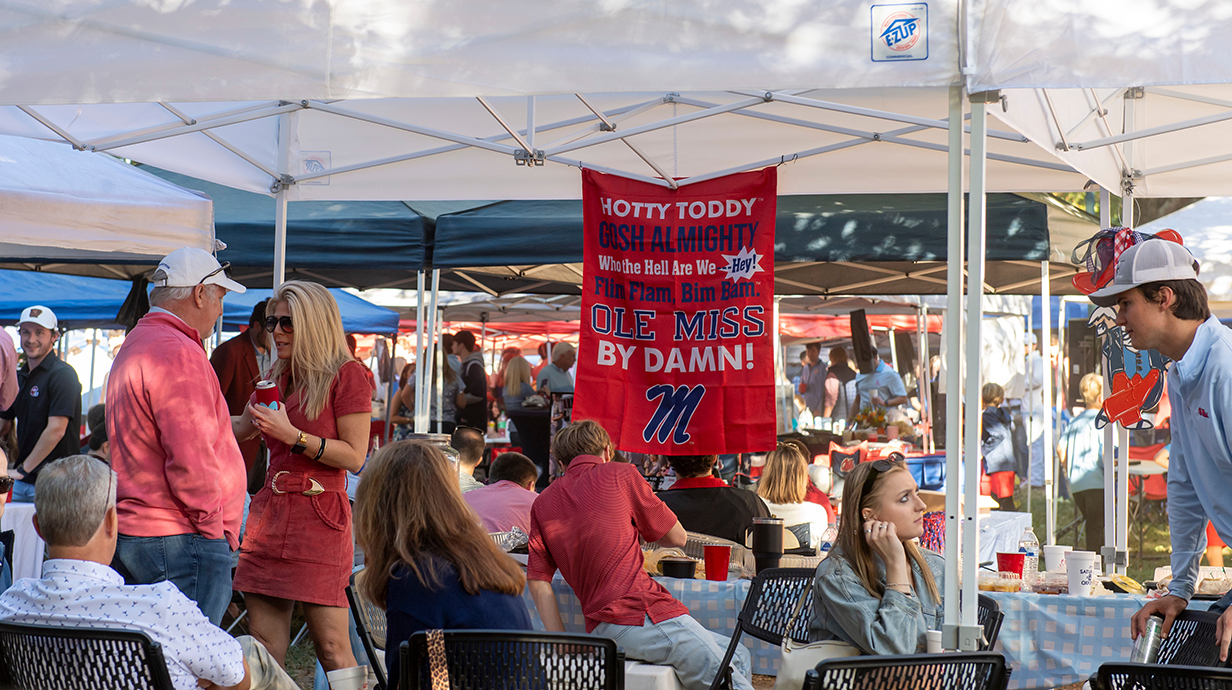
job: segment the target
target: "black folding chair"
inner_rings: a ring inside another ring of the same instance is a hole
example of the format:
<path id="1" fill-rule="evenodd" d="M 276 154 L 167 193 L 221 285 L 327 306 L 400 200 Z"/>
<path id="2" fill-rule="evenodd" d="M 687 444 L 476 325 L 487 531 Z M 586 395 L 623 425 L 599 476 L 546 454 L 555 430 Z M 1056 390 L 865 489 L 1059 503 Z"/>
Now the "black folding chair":
<path id="1" fill-rule="evenodd" d="M 160 645 L 141 632 L 125 630 L 72 627 L 57 627 L 12 623 L 0 623 L 0 689 L 13 690 L 174 690 Z"/>
<path id="2" fill-rule="evenodd" d="M 1232 690 L 1232 669 L 1206 666 L 1147 664 L 1126 663 L 1106 663 L 1101 665 L 1096 675 L 1092 680 L 1092 688 L 1096 687 L 1096 677 L 1101 688 L 1123 688 L 1137 690 Z"/>
<path id="3" fill-rule="evenodd" d="M 733 633 L 721 665 L 723 672 L 716 675 L 710 690 L 716 690 L 730 682 L 731 661 L 739 647 L 741 634 L 747 634 L 780 647 L 785 636 L 803 644 L 809 642 L 809 627 L 813 617 L 812 601 L 806 601 L 796 619 L 788 630 L 788 624 L 800 601 L 815 576 L 815 568 L 777 568 L 764 570 L 755 577 L 738 618 L 736 629 Z"/>
<path id="4" fill-rule="evenodd" d="M 356 587 L 356 579 L 362 569 L 351 574 L 349 586 L 345 590 L 358 634 L 369 660 L 369 664 L 377 678 L 377 690 L 383 690 L 388 686 L 385 665 L 380 663 L 377 649 L 384 655 L 386 648 L 386 611 L 374 604 L 361 594 Z"/>
<path id="5" fill-rule="evenodd" d="M 1005 690 L 1008 680 L 1005 658 L 1000 653 L 984 652 L 967 653 L 862 656 L 827 660 L 805 674 L 804 690 L 881 690 L 891 688 L 902 688 L 912 690 Z"/>
<path id="6" fill-rule="evenodd" d="M 499 630 L 448 630 L 442 632 L 448 685 L 453 690 L 554 690 L 558 688 L 576 688 L 590 690 L 624 690 L 624 660 L 613 640 L 592 635 Z M 404 690 L 429 690 L 433 687 L 429 659 L 429 633 L 421 630 L 400 645 L 399 689 Z"/>
<path id="7" fill-rule="evenodd" d="M 1092 690 L 1116 690 L 1139 687 L 1130 678 L 1136 678 L 1139 672 L 1135 670 L 1139 665 L 1151 669 L 1166 666 L 1186 668 L 1203 667 L 1208 669 L 1232 667 L 1232 655 L 1226 663 L 1220 663 L 1216 628 L 1219 612 L 1185 610 L 1174 621 L 1167 638 L 1162 639 L 1156 663 L 1147 665 L 1120 663 L 1104 663 L 1090 679 Z M 1177 688 L 1198 687 L 1181 683 Z M 1105 666 L 1110 671 L 1105 675 Z M 1185 678 L 1184 673 L 1176 678 Z M 1164 687 L 1157 685 L 1144 687 Z"/>
<path id="8" fill-rule="evenodd" d="M 978 598 L 977 621 L 983 628 L 983 639 L 980 646 L 980 651 L 987 651 L 992 649 L 997 641 L 1004 617 L 996 600 L 988 596 L 980 594 Z"/>

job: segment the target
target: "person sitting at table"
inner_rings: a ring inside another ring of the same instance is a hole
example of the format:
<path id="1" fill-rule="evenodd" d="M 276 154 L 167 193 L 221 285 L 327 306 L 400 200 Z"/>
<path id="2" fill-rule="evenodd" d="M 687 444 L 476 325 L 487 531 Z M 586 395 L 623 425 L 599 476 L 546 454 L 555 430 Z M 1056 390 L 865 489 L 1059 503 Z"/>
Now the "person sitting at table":
<path id="1" fill-rule="evenodd" d="M 1058 440 L 1057 453 L 1065 469 L 1074 503 L 1085 521 L 1085 550 L 1098 553 L 1105 542 L 1104 494 L 1103 430 L 1096 427 L 1096 419 L 1103 402 L 1103 378 L 1099 374 L 1089 373 L 1080 380 L 1080 391 L 1086 408 L 1068 423 Z"/>
<path id="2" fill-rule="evenodd" d="M 639 538 L 668 548 L 685 546 L 687 532 L 672 512 L 653 492 L 634 464 L 611 462 L 614 448 L 606 431 L 594 421 L 584 420 L 561 429 L 553 439 L 552 451 L 566 472 L 546 488 L 533 505 L 527 576 L 528 585 L 546 631 L 564 631 L 552 582 L 558 568 L 582 604 L 587 632 L 615 640 L 630 658 L 673 667 L 684 688 L 708 688 L 721 670 L 720 664 L 730 640 L 726 636 L 706 630 L 677 599 L 646 573 Z M 751 690 L 748 649 L 740 645 L 733 660 L 732 680 L 736 690 Z"/>
<path id="3" fill-rule="evenodd" d="M 504 374 L 503 400 L 506 410 L 510 412 L 518 412 L 522 410 L 522 403 L 528 397 L 535 394 L 530 364 L 526 359 L 520 356 L 516 356 L 510 360 Z"/>
<path id="4" fill-rule="evenodd" d="M 451 433 L 450 446 L 459 453 L 458 466 L 458 477 L 460 489 L 463 494 L 483 487 L 485 485 L 473 477 L 474 471 L 482 461 L 485 448 L 485 439 L 483 433 L 479 430 L 471 427 L 459 426 Z"/>
<path id="5" fill-rule="evenodd" d="M 922 535 L 925 504 L 920 498 L 916 482 L 904 462 L 880 460 L 858 464 L 848 476 L 844 488 L 837 546 L 817 568 L 813 591 L 815 616 L 810 628 L 813 641 L 837 639 L 852 645 L 866 654 L 913 654 L 926 650 L 926 631 L 940 628 L 944 561 L 940 554 L 919 548 L 912 540 Z"/>
<path id="6" fill-rule="evenodd" d="M 998 503 L 999 509 L 1005 511 L 1016 511 L 1014 495 L 1017 460 L 1013 452 L 1012 423 L 1009 412 L 1001 406 L 1005 399 L 1004 389 L 998 383 L 985 383 L 981 390 L 983 409 L 981 417 L 981 454 L 991 485 L 991 493 Z"/>
<path id="7" fill-rule="evenodd" d="M 770 517 L 770 512 L 763 500 L 752 492 L 732 487 L 713 475 L 711 471 L 717 460 L 717 455 L 676 455 L 667 458 L 677 477 L 676 482 L 657 495 L 677 517 L 686 530 L 716 537 L 743 544 L 754 517 Z"/>
<path id="8" fill-rule="evenodd" d="M 49 559 L 43 564 L 42 579 L 24 578 L 0 595 L 0 621 L 62 627 L 98 627 L 140 631 L 161 646 L 170 680 L 176 690 L 198 690 L 202 687 L 226 690 L 294 690 L 298 687 L 258 641 L 249 636 L 235 638 L 212 623 L 173 583 L 165 580 L 156 584 L 126 585 L 122 576 L 110 567 L 117 543 L 116 474 L 108 466 L 89 456 L 75 455 L 45 465 L 40 475 L 35 503 L 34 527 L 46 542 Z"/>
<path id="9" fill-rule="evenodd" d="M 382 448 L 371 460 L 358 487 L 355 505 L 356 538 L 366 557 L 366 567 L 357 582 L 361 594 L 387 611 L 388 689 L 399 688 L 399 646 L 415 632 L 431 629 L 483 629 L 532 630 L 531 619 L 521 595 L 527 581 L 519 564 L 500 550 L 480 525 L 459 491 L 452 467 L 439 448 L 422 441 L 399 441 Z"/>
<path id="10" fill-rule="evenodd" d="M 810 481 L 807 462 L 796 446 L 789 443 L 779 443 L 777 449 L 768 454 L 757 488 L 757 492 L 773 516 L 783 519 L 785 527 L 795 535 L 802 545 L 816 549 L 829 523 L 829 515 L 823 506 L 805 500 Z M 807 541 L 801 526 L 807 526 Z"/>
<path id="11" fill-rule="evenodd" d="M 489 484 L 465 493 L 463 497 L 479 517 L 482 524 L 490 532 L 508 532 L 515 526 L 529 535 L 531 506 L 538 495 L 533 489 L 538 476 L 538 470 L 533 461 L 522 453 L 508 452 L 500 454 L 492 463 L 488 478 Z"/>

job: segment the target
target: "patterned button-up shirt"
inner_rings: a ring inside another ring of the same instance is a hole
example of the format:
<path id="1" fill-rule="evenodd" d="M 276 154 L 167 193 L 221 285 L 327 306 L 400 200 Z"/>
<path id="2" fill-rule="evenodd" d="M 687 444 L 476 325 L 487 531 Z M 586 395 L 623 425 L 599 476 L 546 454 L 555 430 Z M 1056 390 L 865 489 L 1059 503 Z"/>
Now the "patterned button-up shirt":
<path id="1" fill-rule="evenodd" d="M 239 642 L 207 619 L 195 603 L 185 596 L 170 582 L 131 586 L 113 569 L 95 562 L 54 558 L 44 563 L 42 579 L 22 578 L 0 596 L 0 620 L 18 623 L 71 627 L 104 627 L 140 631 L 162 646 L 171 679 L 176 690 L 199 690 L 197 679 L 205 679 L 224 687 L 238 684 L 244 677 L 243 652 Z"/>

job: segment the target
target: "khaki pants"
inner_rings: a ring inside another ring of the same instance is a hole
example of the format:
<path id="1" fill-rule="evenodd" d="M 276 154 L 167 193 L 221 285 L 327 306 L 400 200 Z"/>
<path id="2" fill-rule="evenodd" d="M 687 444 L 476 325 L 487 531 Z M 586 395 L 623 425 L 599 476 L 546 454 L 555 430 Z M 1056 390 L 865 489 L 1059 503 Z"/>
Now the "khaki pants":
<path id="1" fill-rule="evenodd" d="M 299 687 L 272 657 L 263 645 L 253 637 L 245 635 L 237 638 L 243 649 L 245 660 L 248 666 L 251 679 L 251 690 L 300 690 Z"/>

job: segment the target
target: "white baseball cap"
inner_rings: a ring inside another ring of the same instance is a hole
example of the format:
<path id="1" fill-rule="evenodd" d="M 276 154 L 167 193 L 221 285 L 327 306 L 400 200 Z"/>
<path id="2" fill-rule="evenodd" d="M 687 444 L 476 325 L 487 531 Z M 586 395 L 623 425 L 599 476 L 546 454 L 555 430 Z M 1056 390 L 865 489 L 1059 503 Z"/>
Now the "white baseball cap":
<path id="1" fill-rule="evenodd" d="M 151 279 L 151 283 L 156 287 L 194 287 L 199 284 L 215 284 L 235 293 L 243 293 L 247 290 L 243 285 L 227 277 L 224 270 L 231 264 L 220 264 L 212 254 L 200 249 L 189 247 L 184 247 L 169 254 L 161 260 Z"/>
<path id="2" fill-rule="evenodd" d="M 22 323 L 34 323 L 43 327 L 49 330 L 56 330 L 58 325 L 58 319 L 52 310 L 42 305 L 34 305 L 24 309 L 18 321 L 18 326 Z"/>
<path id="3" fill-rule="evenodd" d="M 1160 239 L 1149 239 L 1133 246 L 1123 252 L 1117 261 L 1113 279 L 1107 286 L 1090 294 L 1091 301 L 1101 307 L 1116 307 L 1117 296 L 1142 284 L 1160 281 L 1187 280 L 1198 280 L 1198 263 L 1186 248 L 1179 243 Z"/>

